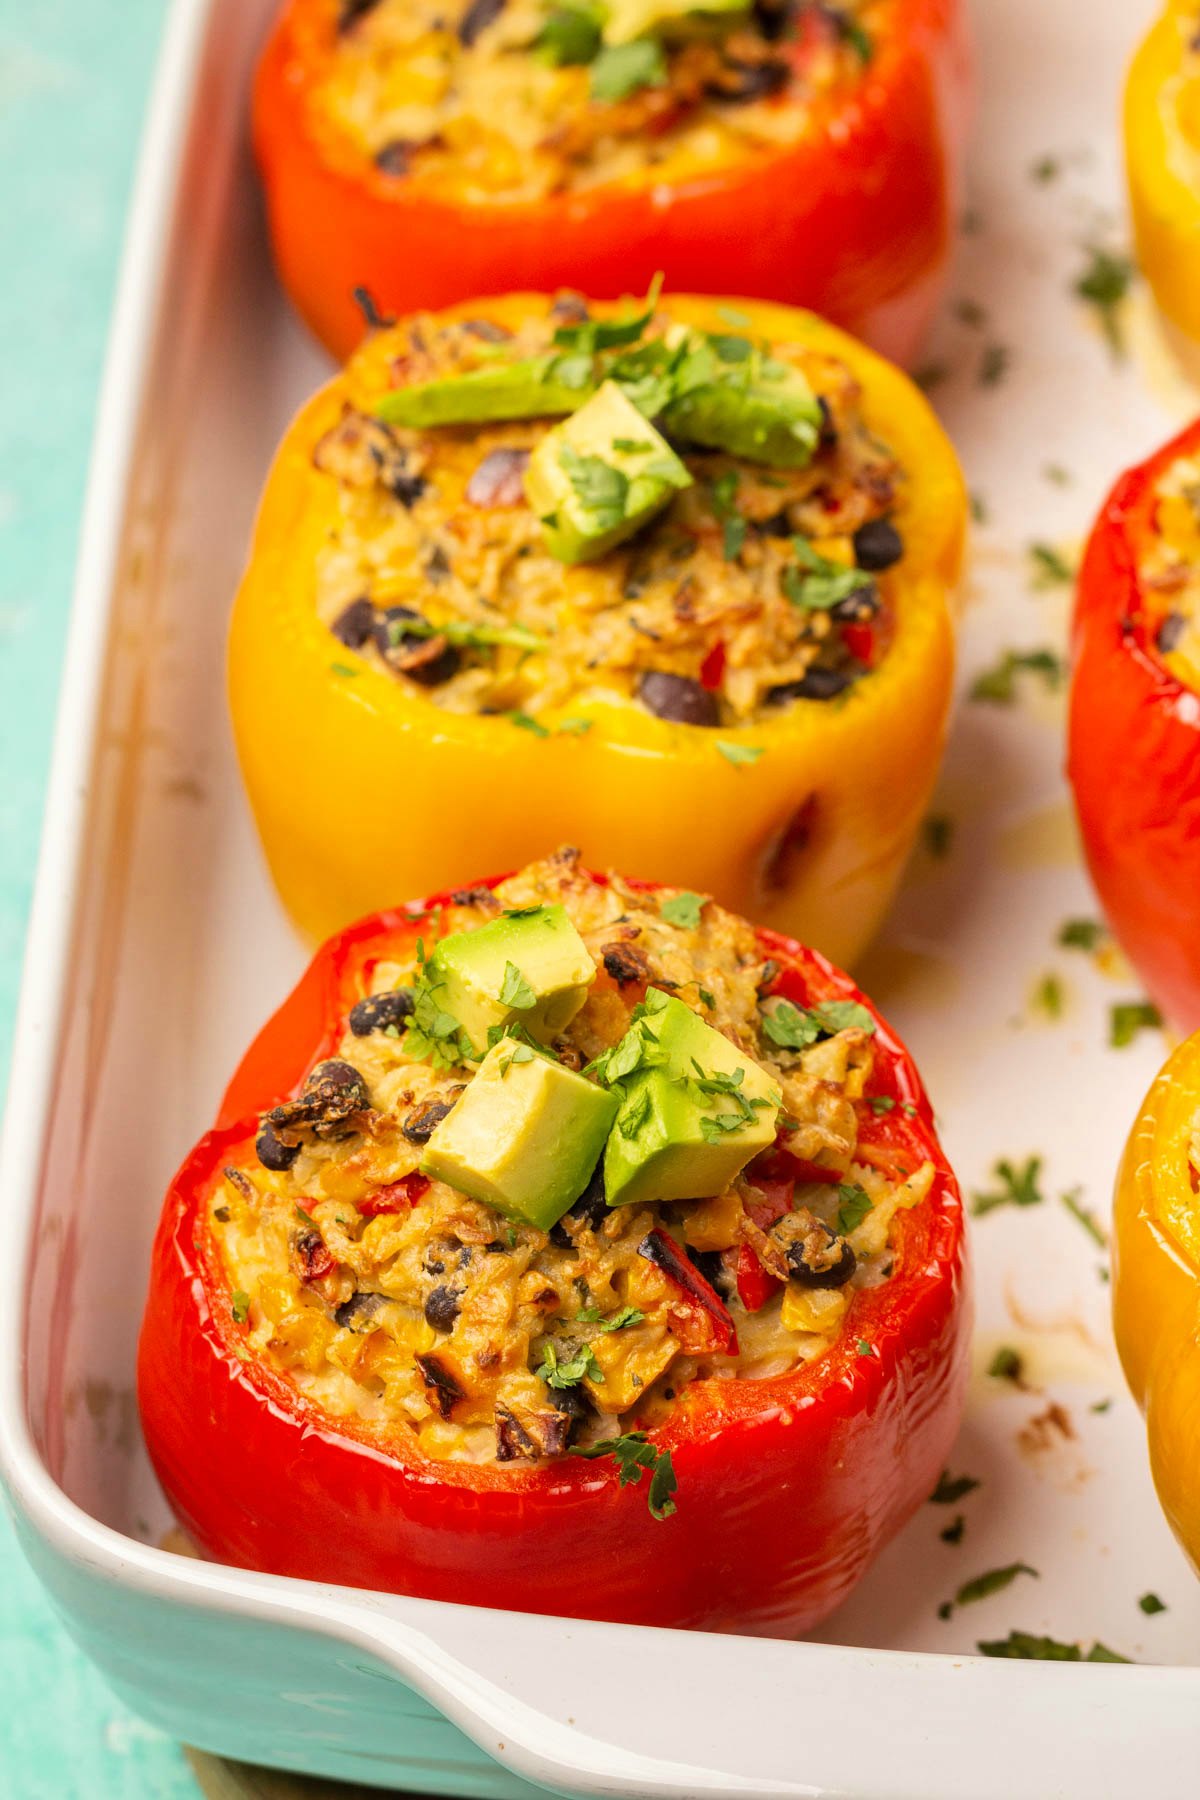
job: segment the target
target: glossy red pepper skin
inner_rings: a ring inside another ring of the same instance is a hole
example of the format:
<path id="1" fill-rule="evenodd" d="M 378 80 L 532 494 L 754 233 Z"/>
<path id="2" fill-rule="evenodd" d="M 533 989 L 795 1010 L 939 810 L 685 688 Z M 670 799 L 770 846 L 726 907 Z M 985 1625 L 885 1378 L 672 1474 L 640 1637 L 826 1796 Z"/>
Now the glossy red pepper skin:
<path id="1" fill-rule="evenodd" d="M 1137 568 L 1154 535 L 1154 487 L 1163 473 L 1178 456 L 1200 454 L 1199 420 L 1116 483 L 1094 527 L 1080 573 L 1073 634 L 1074 667 L 1070 701 L 1068 767 L 1090 873 L 1113 931 L 1163 1015 L 1187 1032 L 1200 1028 L 1200 695 L 1177 680 L 1154 649 L 1145 620 Z"/>
<path id="2" fill-rule="evenodd" d="M 669 183 L 640 174 L 534 200 L 489 202 L 386 176 L 334 123 L 321 97 L 336 47 L 336 0 L 284 0 L 257 71 L 253 109 L 254 147 L 265 190 L 271 241 L 280 278 L 306 322 L 340 361 L 366 330 L 354 290 L 365 287 L 381 314 L 400 316 L 518 287 L 547 291 L 566 286 L 599 298 L 645 292 L 656 272 L 665 272 L 668 290 L 739 294 L 807 306 L 859 336 L 894 361 L 911 363 L 935 313 L 945 279 L 959 201 L 971 82 L 964 0 L 899 0 L 854 90 L 813 104 L 809 124 L 797 142 Z M 807 46 L 799 40 L 788 48 L 802 62 Z M 819 15 L 815 7 L 804 18 L 815 32 Z"/>
<path id="3" fill-rule="evenodd" d="M 229 1563 L 295 1576 L 460 1602 L 651 1624 L 791 1634 L 810 1628 L 841 1602 L 879 1550 L 931 1491 L 952 1447 L 965 1398 L 970 1310 L 960 1193 L 937 1144 L 928 1102 L 908 1053 L 881 1020 L 877 1036 L 880 1089 L 907 1103 L 871 1126 L 906 1159 L 933 1159 L 939 1172 L 928 1200 L 898 1220 L 896 1270 L 889 1283 L 855 1294 L 842 1336 L 824 1357 L 778 1379 L 693 1382 L 652 1442 L 671 1451 L 679 1484 L 677 1514 L 660 1522 L 650 1516 L 644 1483 L 621 1488 L 611 1462 L 568 1457 L 543 1464 L 453 1464 L 423 1458 L 401 1432 L 383 1440 L 363 1424 L 319 1414 L 285 1379 L 245 1355 L 245 1329 L 234 1321 L 227 1281 L 207 1224 L 224 1165 L 250 1152 L 259 1111 L 295 1091 L 311 1064 L 333 1049 L 376 957 L 419 934 L 419 915 L 409 910 L 376 915 L 330 941 L 248 1052 L 232 1082 L 217 1126 L 186 1159 L 167 1196 L 156 1242 L 139 1354 L 138 1391 L 146 1443 L 179 1520 L 206 1554 Z M 787 939 L 761 932 L 763 951 L 781 963 L 779 990 L 803 1005 L 862 997 L 846 975 Z"/>

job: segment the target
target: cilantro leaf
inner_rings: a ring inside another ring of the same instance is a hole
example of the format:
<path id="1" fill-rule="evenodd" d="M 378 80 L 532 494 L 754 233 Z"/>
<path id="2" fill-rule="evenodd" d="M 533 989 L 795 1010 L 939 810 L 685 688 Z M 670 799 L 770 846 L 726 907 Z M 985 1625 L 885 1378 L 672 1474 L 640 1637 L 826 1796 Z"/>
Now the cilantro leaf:
<path id="1" fill-rule="evenodd" d="M 1059 585 L 1070 585 L 1074 579 L 1075 572 L 1070 564 L 1054 546 L 1041 542 L 1034 542 L 1029 547 L 1029 554 L 1033 567 L 1033 584 L 1035 588 L 1044 588 Z"/>
<path id="2" fill-rule="evenodd" d="M 1168 1609 L 1165 1604 L 1154 1592 L 1147 1592 L 1140 1597 L 1138 1604 L 1141 1611 L 1148 1616 L 1153 1616 Z"/>
<path id="3" fill-rule="evenodd" d="M 1030 1156 L 1019 1168 L 1007 1159 L 997 1160 L 993 1166 L 993 1175 L 1000 1185 L 996 1190 L 984 1193 L 977 1192 L 972 1195 L 971 1216 L 981 1217 L 1003 1205 L 1026 1207 L 1042 1203 L 1045 1198 L 1037 1183 L 1042 1167 L 1042 1157 Z"/>
<path id="4" fill-rule="evenodd" d="M 977 1602 L 1005 1589 L 1019 1576 L 1023 1574 L 1039 1579 L 1039 1571 L 1022 1562 L 1015 1562 L 1011 1564 L 989 1570 L 960 1586 L 955 1595 L 955 1604 L 960 1606 Z"/>
<path id="5" fill-rule="evenodd" d="M 1023 1370 L 1023 1362 L 1019 1353 L 1010 1346 L 1001 1346 L 995 1353 L 987 1371 L 989 1377 L 1008 1380 L 1014 1383 L 1020 1383 Z"/>
<path id="6" fill-rule="evenodd" d="M 537 998 L 536 991 L 518 967 L 510 961 L 506 961 L 499 997 L 501 1003 L 520 1011 L 528 1011 L 536 1005 Z"/>
<path id="7" fill-rule="evenodd" d="M 969 698 L 975 701 L 1011 705 L 1017 697 L 1017 678 L 1022 672 L 1037 676 L 1049 691 L 1057 691 L 1066 679 L 1066 664 L 1058 653 L 1046 647 L 1027 651 L 1006 651 L 996 664 L 976 677 L 969 691 Z"/>
<path id="8" fill-rule="evenodd" d="M 1078 918 L 1065 921 L 1058 934 L 1058 942 L 1062 947 L 1077 948 L 1086 952 L 1093 952 L 1103 941 L 1106 936 L 1106 929 L 1102 923 L 1090 919 Z"/>
<path id="9" fill-rule="evenodd" d="M 1079 1197 L 1083 1189 L 1075 1188 L 1063 1193 L 1060 1197 L 1064 1207 L 1101 1249 L 1108 1249 L 1108 1240 L 1094 1214 L 1082 1204 Z"/>
<path id="10" fill-rule="evenodd" d="M 940 1477 L 934 1491 L 930 1496 L 930 1502 L 934 1504 L 950 1505 L 956 1503 L 981 1485 L 980 1480 L 967 1476 L 953 1477 L 945 1470 Z"/>
<path id="11" fill-rule="evenodd" d="M 780 579 L 783 592 L 793 605 L 806 610 L 828 610 L 858 592 L 871 586 L 870 577 L 858 569 L 829 561 L 817 553 L 806 539 L 796 538 L 792 541 L 797 564 L 785 567 Z"/>
<path id="12" fill-rule="evenodd" d="M 655 1519 L 664 1520 L 676 1512 L 677 1508 L 673 1498 L 678 1486 L 669 1450 L 659 1451 L 647 1438 L 644 1432 L 634 1431 L 613 1439 L 603 1440 L 591 1446 L 571 1448 L 568 1453 L 591 1460 L 610 1456 L 617 1466 L 620 1487 L 639 1484 L 644 1471 L 652 1472 L 648 1494 L 648 1508 Z"/>
<path id="13" fill-rule="evenodd" d="M 585 65 L 592 62 L 600 50 L 602 38 L 602 21 L 589 6 L 563 5 L 555 8 L 545 20 L 534 42 L 534 50 L 553 67 Z"/>
<path id="14" fill-rule="evenodd" d="M 1142 1029 L 1160 1029 L 1164 1022 L 1158 1008 L 1150 1002 L 1144 1001 L 1114 1003 L 1110 1009 L 1110 1025 L 1109 1042 L 1111 1047 L 1123 1048 L 1132 1043 Z"/>
<path id="15" fill-rule="evenodd" d="M 876 1030 L 875 1019 L 861 1003 L 840 1001 L 829 1002 L 804 1010 L 783 998 L 762 1014 L 762 1030 L 769 1040 L 783 1048 L 803 1050 L 823 1037 L 829 1037 L 845 1029 L 856 1028 L 872 1035 Z"/>
<path id="16" fill-rule="evenodd" d="M 592 63 L 590 88 L 592 99 L 606 103 L 615 103 L 644 88 L 663 86 L 667 78 L 667 63 L 661 46 L 655 38 L 640 38 L 625 44 L 604 46 Z"/>
<path id="17" fill-rule="evenodd" d="M 873 1203 L 864 1189 L 857 1183 L 838 1183 L 839 1208 L 837 1216 L 837 1227 L 840 1234 L 847 1236 L 861 1224 L 873 1207 Z"/>
<path id="18" fill-rule="evenodd" d="M 1065 1643 L 1052 1638 L 1012 1629 L 1006 1639 L 977 1642 L 976 1650 L 984 1656 L 1027 1660 L 1109 1662 L 1128 1663 L 1131 1659 L 1119 1655 L 1098 1642 L 1094 1643 L 1085 1658 L 1078 1643 Z"/>
<path id="19" fill-rule="evenodd" d="M 765 753 L 765 746 L 752 746 L 717 740 L 715 747 L 725 760 L 735 767 L 754 765 Z"/>
<path id="20" fill-rule="evenodd" d="M 629 483 L 624 472 L 595 455 L 582 455 L 565 439 L 559 447 L 559 462 L 582 506 L 594 521 L 597 530 L 609 529 L 621 523 L 625 517 Z"/>
<path id="21" fill-rule="evenodd" d="M 244 1290 L 238 1289 L 231 1293 L 231 1310 L 234 1323 L 245 1324 L 248 1320 L 250 1301 L 248 1294 Z"/>
<path id="22" fill-rule="evenodd" d="M 1123 356 L 1125 348 L 1119 310 L 1128 293 L 1134 273 L 1134 265 L 1129 257 L 1098 246 L 1090 246 L 1085 252 L 1088 258 L 1087 266 L 1074 284 L 1075 295 L 1095 308 L 1105 336 L 1114 355 Z"/>
<path id="23" fill-rule="evenodd" d="M 700 926 L 702 910 L 707 897 L 688 891 L 684 891 L 660 902 L 660 914 L 669 923 L 685 929 L 696 929 Z"/>
<path id="24" fill-rule="evenodd" d="M 514 726 L 527 731 L 539 738 L 547 738 L 550 734 L 548 728 L 535 718 L 524 711 L 514 710 L 507 714 L 508 719 Z"/>
<path id="25" fill-rule="evenodd" d="M 567 1361 L 560 1361 L 557 1348 L 552 1341 L 544 1346 L 542 1363 L 534 1373 L 550 1387 L 557 1390 L 564 1390 L 577 1386 L 586 1378 L 598 1384 L 603 1384 L 604 1375 L 589 1346 L 583 1344 Z"/>

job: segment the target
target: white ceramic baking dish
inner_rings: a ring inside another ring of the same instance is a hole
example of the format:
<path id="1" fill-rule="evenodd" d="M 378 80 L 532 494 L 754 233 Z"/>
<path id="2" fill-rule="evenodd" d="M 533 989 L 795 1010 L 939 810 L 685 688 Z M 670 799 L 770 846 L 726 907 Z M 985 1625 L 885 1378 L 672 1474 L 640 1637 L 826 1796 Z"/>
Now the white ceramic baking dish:
<path id="1" fill-rule="evenodd" d="M 158 1548 L 170 1523 L 139 1440 L 130 1384 L 152 1225 L 170 1170 L 211 1116 L 225 1073 L 304 960 L 268 889 L 236 782 L 222 699 L 223 625 L 265 463 L 290 408 L 323 373 L 273 286 L 244 148 L 245 89 L 269 0 L 174 0 L 147 132 L 100 413 L 0 1169 L 0 1465 L 25 1549 L 69 1627 L 126 1701 L 171 1733 L 230 1756 L 421 1792 L 513 1798 L 538 1787 L 584 1795 L 844 1796 L 849 1800 L 974 1800 L 1193 1795 L 1200 1722 L 1200 1598 L 1158 1515 L 1145 1471 L 1140 1422 L 1124 1400 L 1092 1419 L 1088 1406 L 1118 1392 L 1094 1250 L 1056 1207 L 980 1226 L 981 1352 L 1018 1340 L 1038 1394 L 979 1382 L 955 1465 L 979 1477 L 962 1546 L 940 1541 L 948 1511 L 926 1507 L 818 1642 L 786 1643 L 644 1630 L 473 1610 L 274 1579 L 200 1563 Z M 1060 917 L 1090 904 L 1063 822 L 1058 719 L 1051 702 L 1010 715 L 966 708 L 942 794 L 966 853 L 943 868 L 918 862 L 887 941 L 865 977 L 917 1046 L 964 1178 L 982 1185 L 994 1156 L 1041 1150 L 1054 1185 L 1081 1183 L 1100 1212 L 1123 1126 L 1162 1049 L 1154 1034 L 1119 1055 L 1101 1049 L 1107 990 L 1090 969 L 1070 972 L 1071 1013 L 1056 1036 L 1021 1010 Z M 968 240 L 963 282 L 1024 332 L 1004 404 L 977 389 L 967 325 L 948 325 L 946 412 L 1002 526 L 984 537 L 977 564 L 988 601 L 967 620 L 967 661 L 986 662 L 1003 643 L 1062 630 L 1062 600 L 1026 596 L 1012 544 L 1080 522 L 1116 464 L 1163 432 L 1168 411 L 1081 330 L 1064 297 L 1079 192 L 1048 198 L 1025 180 L 1032 155 L 1100 141 L 1134 5 L 995 0 L 981 12 L 987 142 L 978 198 L 987 231 Z M 972 1645 L 1014 1627 L 1103 1640 L 1154 1666 L 1108 1667 L 980 1659 Z M 936 1605 L 969 1576 L 1020 1557 L 1040 1572 L 941 1621 Z M 1069 1442 L 1012 1448 L 1051 1396 L 1077 1421 Z M 1037 463 L 1051 458 L 1074 469 L 1076 499 L 1039 481 Z M 1108 149 L 1078 180 L 1116 192 Z M 1170 1602 L 1152 1622 L 1135 1603 L 1151 1587 Z"/>

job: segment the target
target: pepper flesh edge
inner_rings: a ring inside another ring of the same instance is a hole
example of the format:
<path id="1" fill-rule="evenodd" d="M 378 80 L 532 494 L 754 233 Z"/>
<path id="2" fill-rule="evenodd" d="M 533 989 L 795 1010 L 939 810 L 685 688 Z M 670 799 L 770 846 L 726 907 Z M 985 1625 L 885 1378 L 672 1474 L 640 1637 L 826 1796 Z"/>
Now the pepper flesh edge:
<path id="1" fill-rule="evenodd" d="M 409 911 L 365 920 L 327 944 L 236 1071 L 216 1126 L 183 1165 L 167 1197 L 155 1246 L 138 1365 L 139 1404 L 150 1455 L 179 1519 L 205 1553 L 240 1566 L 452 1601 L 645 1623 L 789 1635 L 813 1626 L 842 1600 L 877 1552 L 929 1494 L 954 1440 L 965 1399 L 970 1318 L 961 1197 L 937 1145 L 929 1105 L 910 1057 L 882 1020 L 875 1034 L 886 1081 L 901 1105 L 871 1127 L 938 1165 L 934 1189 L 921 1207 L 897 1220 L 897 1270 L 887 1284 L 857 1294 L 839 1341 L 818 1362 L 765 1382 L 694 1382 L 652 1442 L 671 1451 L 680 1485 L 678 1514 L 664 1522 L 650 1518 L 644 1483 L 622 1489 L 609 1463 L 569 1458 L 533 1467 L 433 1462 L 399 1438 L 383 1447 L 365 1427 L 316 1415 L 282 1376 L 237 1356 L 243 1344 L 203 1210 L 224 1165 L 251 1141 L 258 1111 L 298 1083 L 335 1041 L 376 945 L 421 928 Z M 764 931 L 759 942 L 816 1001 L 863 998 L 845 975 L 790 941 Z"/>
<path id="2" fill-rule="evenodd" d="M 444 307 L 469 294 L 503 293 L 515 276 L 539 288 L 578 287 L 599 297 L 644 291 L 657 271 L 664 270 L 670 287 L 704 289 L 735 255 L 740 283 L 749 294 L 816 308 L 905 364 L 916 355 L 941 298 L 959 203 L 971 84 L 966 9 L 961 0 L 899 0 L 894 30 L 876 48 L 857 88 L 838 102 L 817 102 L 801 142 L 784 150 L 767 149 L 734 166 L 663 183 L 652 172 L 535 202 L 456 202 L 384 176 L 322 112 L 317 93 L 334 48 L 333 10 L 325 0 L 286 0 L 264 52 L 254 86 L 253 131 L 276 261 L 284 284 L 312 330 L 340 360 L 361 340 L 365 324 L 351 294 L 364 284 L 385 314 Z"/>
<path id="3" fill-rule="evenodd" d="M 815 316 L 759 303 L 671 297 L 670 316 L 706 329 L 722 329 L 721 305 L 736 305 L 765 338 L 797 340 L 843 360 L 862 383 L 864 414 L 908 473 L 895 516 L 905 541 L 905 560 L 888 579 L 896 599 L 896 636 L 881 664 L 837 703 L 801 701 L 758 725 L 709 730 L 665 723 L 636 704 L 587 707 L 591 730 L 546 744 L 502 718 L 448 713 L 336 644 L 315 611 L 311 570 L 336 512 L 336 485 L 311 468 L 310 448 L 336 421 L 348 396 L 365 405 L 384 386 L 387 335 L 378 337 L 304 408 L 284 439 L 264 492 L 249 564 L 234 606 L 229 646 L 230 705 L 242 771 L 276 886 L 300 928 L 314 940 L 421 883 L 461 884 L 488 866 L 535 860 L 553 842 L 576 842 L 592 865 L 626 867 L 715 896 L 730 908 L 817 945 L 842 965 L 853 964 L 882 920 L 919 826 L 940 761 L 952 689 L 955 634 L 948 604 L 961 570 L 968 504 L 957 460 L 926 400 L 898 370 Z M 489 316 L 515 325 L 542 297 L 516 294 L 486 303 Z M 453 807 L 422 831 L 413 796 L 453 796 Z M 719 741 L 764 748 L 754 766 L 732 766 L 715 748 Z M 334 661 L 356 669 L 353 680 L 334 674 Z M 470 302 L 446 316 L 470 318 Z"/>

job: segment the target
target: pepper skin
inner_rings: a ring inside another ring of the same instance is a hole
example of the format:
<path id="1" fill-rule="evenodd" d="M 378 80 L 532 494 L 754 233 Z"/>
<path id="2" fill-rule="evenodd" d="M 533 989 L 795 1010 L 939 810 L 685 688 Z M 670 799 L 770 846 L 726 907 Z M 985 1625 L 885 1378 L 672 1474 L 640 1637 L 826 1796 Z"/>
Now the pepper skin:
<path id="1" fill-rule="evenodd" d="M 1074 662 L 1069 721 L 1068 765 L 1090 873 L 1113 930 L 1159 1008 L 1184 1029 L 1200 1026 L 1200 697 L 1172 674 L 1151 643 L 1137 569 L 1153 536 L 1156 482 L 1176 458 L 1200 450 L 1199 421 L 1118 482 L 1096 522 L 1081 569 L 1074 623 Z"/>
<path id="2" fill-rule="evenodd" d="M 1191 339 L 1200 339 L 1200 76 L 1184 74 L 1185 56 L 1196 27 L 1196 10 L 1189 0 L 1172 0 L 1140 45 L 1130 68 L 1124 98 L 1124 129 L 1127 175 L 1139 263 L 1164 314 Z"/>
<path id="3" fill-rule="evenodd" d="M 840 1603 L 880 1549 L 930 1493 L 956 1435 L 965 1396 L 970 1318 L 961 1197 L 936 1140 L 929 1104 L 907 1051 L 880 1020 L 873 1091 L 897 1102 L 882 1116 L 861 1103 L 864 1142 L 908 1168 L 930 1157 L 939 1171 L 922 1205 L 896 1216 L 896 1270 L 884 1285 L 856 1291 L 839 1340 L 819 1360 L 772 1380 L 694 1382 L 651 1441 L 671 1451 L 679 1485 L 677 1514 L 659 1522 L 648 1513 L 645 1485 L 620 1487 L 612 1461 L 568 1457 L 530 1466 L 426 1461 L 401 1433 L 384 1442 L 360 1423 L 319 1414 L 289 1383 L 248 1356 L 207 1221 L 224 1166 L 251 1161 L 258 1112 L 298 1089 L 308 1069 L 334 1046 L 374 959 L 409 952 L 423 913 L 413 908 L 376 915 L 330 941 L 248 1053 L 229 1088 L 216 1127 L 186 1159 L 167 1196 L 156 1243 L 139 1352 L 139 1400 L 145 1437 L 158 1474 L 181 1523 L 209 1557 L 265 1571 L 458 1602 L 646 1623 L 788 1635 L 810 1628 Z M 776 990 L 801 1004 L 863 999 L 849 979 L 816 954 L 765 930 L 759 943 L 780 966 Z"/>
<path id="4" fill-rule="evenodd" d="M 1200 1105 L 1200 1036 L 1193 1036 L 1176 1049 L 1151 1087 L 1130 1136 L 1117 1181 L 1114 1222 L 1113 1313 L 1117 1345 L 1130 1388 L 1145 1413 L 1153 1478 L 1167 1519 L 1195 1568 L 1200 1572 L 1200 1356 L 1197 1352 L 1196 1322 L 1200 1304 L 1200 1208 L 1189 1161 L 1188 1145 L 1192 1121 Z"/>
<path id="5" fill-rule="evenodd" d="M 309 326 L 340 361 L 359 342 L 365 325 L 353 291 L 363 286 L 383 314 L 401 315 L 507 290 L 515 280 L 548 290 L 568 285 L 600 297 L 644 291 L 657 270 L 664 270 L 669 289 L 723 290 L 734 267 L 744 293 L 812 307 L 906 364 L 915 356 L 938 304 L 953 237 L 970 81 L 963 0 L 898 0 L 894 30 L 878 41 L 859 87 L 847 97 L 814 104 L 811 127 L 799 143 L 667 186 L 650 166 L 634 176 L 532 202 L 472 202 L 387 176 L 335 128 L 319 99 L 336 44 L 337 0 L 286 0 L 265 50 L 254 87 L 253 132 L 275 258 L 282 282 Z"/>
<path id="6" fill-rule="evenodd" d="M 421 885 L 460 886 L 484 867 L 534 859 L 549 842 L 572 842 L 594 866 L 636 867 L 647 875 L 713 895 L 730 908 L 814 944 L 842 965 L 852 964 L 882 921 L 913 841 L 937 772 L 951 696 L 954 633 L 948 603 L 960 571 L 967 513 L 965 491 L 954 453 L 923 396 L 898 371 L 811 314 L 738 301 L 756 333 L 810 344 L 843 360 L 863 385 L 865 416 L 908 472 L 894 517 L 905 543 L 905 558 L 887 578 L 895 597 L 896 635 L 881 663 L 837 703 L 801 700 L 757 725 L 723 731 L 667 723 L 634 703 L 565 707 L 592 718 L 587 734 L 542 740 L 502 718 L 447 712 L 335 643 L 316 613 L 312 570 L 337 506 L 336 489 L 312 467 L 311 449 L 340 416 L 348 395 L 378 395 L 387 385 L 389 334 L 380 333 L 304 408 L 283 441 L 265 490 L 248 568 L 234 608 L 229 653 L 231 711 L 242 770 L 273 877 L 290 914 L 313 940 Z M 672 296 L 670 316 L 711 330 L 720 329 L 719 303 Z M 489 304 L 489 316 L 515 327 L 535 298 L 515 295 Z M 716 743 L 765 749 L 754 764 L 733 765 Z M 353 681 L 335 674 L 336 661 L 356 669 Z M 471 318 L 470 303 L 449 316 Z"/>

